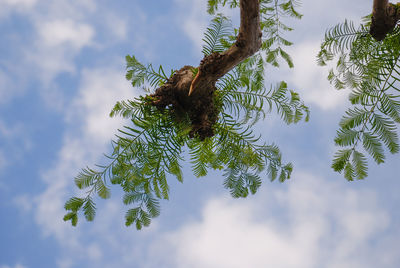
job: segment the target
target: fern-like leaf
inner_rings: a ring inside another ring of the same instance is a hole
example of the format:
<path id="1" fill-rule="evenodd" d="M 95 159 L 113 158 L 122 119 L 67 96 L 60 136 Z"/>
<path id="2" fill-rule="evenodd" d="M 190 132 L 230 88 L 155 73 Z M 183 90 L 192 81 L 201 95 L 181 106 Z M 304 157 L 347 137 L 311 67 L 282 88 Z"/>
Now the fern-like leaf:
<path id="1" fill-rule="evenodd" d="M 226 17 L 221 14 L 215 16 L 210 25 L 206 30 L 203 40 L 204 42 L 202 53 L 205 55 L 209 55 L 215 52 L 223 52 L 226 48 L 227 44 L 225 43 L 228 38 L 233 35 L 233 31 L 230 20 Z"/>
<path id="2" fill-rule="evenodd" d="M 356 149 L 361 145 L 377 164 L 384 163 L 385 155 L 384 145 L 392 155 L 399 152 L 400 146 L 398 135 L 399 111 L 400 73 L 399 69 L 400 47 L 398 41 L 400 30 L 397 26 L 382 42 L 376 42 L 368 33 L 371 17 L 365 17 L 366 23 L 356 28 L 353 23 L 346 21 L 328 30 L 318 55 L 319 64 L 324 65 L 329 61 L 336 59 L 336 71 L 331 70 L 328 77 L 337 89 L 348 88 L 352 90 L 349 96 L 350 101 L 355 107 L 349 109 L 341 120 L 335 143 L 347 149 L 339 150 L 334 158 L 332 166 L 335 171 L 344 171 L 345 178 L 349 180 L 366 178 L 367 174 L 367 163 L 364 155 Z"/>

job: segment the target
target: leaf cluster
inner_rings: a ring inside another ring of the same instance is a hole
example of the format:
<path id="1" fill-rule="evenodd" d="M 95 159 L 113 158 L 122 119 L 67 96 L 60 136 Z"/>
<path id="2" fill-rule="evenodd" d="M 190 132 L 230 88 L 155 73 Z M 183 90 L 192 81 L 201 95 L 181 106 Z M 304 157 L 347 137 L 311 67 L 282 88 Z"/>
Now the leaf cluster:
<path id="1" fill-rule="evenodd" d="M 203 55 L 209 55 L 215 52 L 222 52 L 231 46 L 235 39 L 234 32 L 230 19 L 221 14 L 217 14 L 212 20 L 210 26 L 206 30 L 203 40 L 204 43 L 202 51 Z"/>
<path id="2" fill-rule="evenodd" d="M 377 164 L 384 163 L 386 150 L 393 154 L 399 152 L 398 124 L 400 123 L 400 102 L 399 98 L 400 88 L 400 67 L 399 63 L 400 51 L 400 31 L 398 27 L 381 42 L 375 41 L 369 34 L 370 15 L 363 19 L 367 22 L 356 28 L 353 23 L 346 21 L 334 27 L 327 31 L 318 56 L 319 65 L 326 65 L 328 61 L 336 60 L 335 70 L 331 68 L 328 79 L 337 89 L 350 88 L 349 99 L 352 105 L 343 117 L 335 140 L 336 145 L 344 147 L 335 154 L 332 166 L 335 171 L 342 172 L 347 180 L 362 179 L 367 176 L 367 160 L 365 153 L 369 154 Z"/>
<path id="3" fill-rule="evenodd" d="M 126 56 L 127 68 L 126 79 L 131 82 L 133 87 L 145 86 L 147 85 L 151 87 L 157 87 L 162 86 L 165 81 L 169 78 L 166 74 L 162 66 L 160 65 L 157 71 L 154 68 L 151 63 L 146 66 L 142 64 L 133 56 L 128 55 Z M 175 72 L 172 69 L 170 76 Z"/>

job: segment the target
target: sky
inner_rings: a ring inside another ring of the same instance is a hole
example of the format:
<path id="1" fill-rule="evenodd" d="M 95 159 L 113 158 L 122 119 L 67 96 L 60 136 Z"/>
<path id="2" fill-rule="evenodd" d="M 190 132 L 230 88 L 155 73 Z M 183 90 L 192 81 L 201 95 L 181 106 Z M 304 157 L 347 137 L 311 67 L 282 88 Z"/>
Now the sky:
<path id="1" fill-rule="evenodd" d="M 197 66 L 201 59 L 202 35 L 211 18 L 206 12 L 206 0 L 161 0 L 157 1 L 125 0 L 106 1 L 102 0 L 0 0 L 0 268 L 146 267 L 208 268 L 263 267 L 289 268 L 346 267 L 353 268 L 400 267 L 400 183 L 398 173 L 399 155 L 388 155 L 386 163 L 378 166 L 370 162 L 368 179 L 349 183 L 330 168 L 332 156 L 336 149 L 333 142 L 338 123 L 348 106 L 348 91 L 336 91 L 326 80 L 328 69 L 317 66 L 316 55 L 326 29 L 346 19 L 360 22 L 361 17 L 371 12 L 372 0 L 303 0 L 300 10 L 304 17 L 299 21 L 289 21 L 295 30 L 287 36 L 294 44 L 289 50 L 295 65 L 294 69 L 268 67 L 266 73 L 268 84 L 284 80 L 299 93 L 311 110 L 311 121 L 287 126 L 274 112 L 255 127 L 265 141 L 279 145 L 285 160 L 295 164 L 292 179 L 282 184 L 265 179 L 258 193 L 245 199 L 233 199 L 223 187 L 222 173 L 212 171 L 207 177 L 195 178 L 191 173 L 189 164 L 184 164 L 184 184 L 170 176 L 170 200 L 161 202 L 161 215 L 152 222 L 151 226 L 140 231 L 124 225 L 124 215 L 127 208 L 122 204 L 120 188 L 112 186 L 112 197 L 105 201 L 97 199 L 96 221 L 88 222 L 81 218 L 76 228 L 63 221 L 64 203 L 71 196 L 85 194 L 76 190 L 73 179 L 82 168 L 105 160 L 102 154 L 110 151 L 110 141 L 118 128 L 128 123 L 118 118 L 109 119 L 108 115 L 115 101 L 134 98 L 144 93 L 140 89 L 132 87 L 125 79 L 125 56 L 134 54 L 142 63 L 163 64 L 165 69 L 178 69 L 185 65 Z M 236 23 L 239 11 L 224 10 Z"/>

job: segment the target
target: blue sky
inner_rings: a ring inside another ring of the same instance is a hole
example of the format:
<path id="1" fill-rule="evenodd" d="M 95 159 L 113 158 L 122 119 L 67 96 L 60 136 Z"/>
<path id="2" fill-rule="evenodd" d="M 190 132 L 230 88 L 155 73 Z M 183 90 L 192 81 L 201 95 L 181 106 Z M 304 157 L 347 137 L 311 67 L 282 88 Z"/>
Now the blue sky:
<path id="1" fill-rule="evenodd" d="M 170 177 L 170 200 L 162 203 L 161 215 L 142 231 L 124 226 L 124 213 L 127 208 L 122 205 L 120 189 L 112 188 L 112 199 L 97 202 L 98 212 L 94 222 L 88 223 L 82 219 L 75 229 L 61 220 L 64 214 L 63 204 L 70 196 L 79 194 L 72 180 L 82 167 L 103 161 L 102 154 L 110 149 L 110 140 L 118 127 L 124 124 L 123 120 L 107 118 L 115 101 L 136 97 L 143 93 L 125 81 L 125 55 L 133 54 L 142 62 L 177 69 L 185 65 L 198 65 L 201 59 L 201 37 L 210 19 L 206 12 L 206 0 L 168 0 L 154 1 L 126 0 L 106 1 L 82 0 L 78 1 L 56 0 L 0 0 L 0 250 L 0 268 L 139 267 L 308 267 L 400 267 L 399 156 L 389 156 L 386 163 L 380 166 L 371 163 L 368 179 L 350 183 L 330 169 L 330 162 L 335 149 L 333 142 L 338 121 L 346 109 L 348 91 L 337 92 L 326 82 L 327 69 L 316 66 L 315 56 L 326 29 L 347 18 L 356 21 L 371 11 L 372 1 L 360 0 L 347 1 L 303 0 L 301 11 L 305 17 L 300 21 L 292 21 L 295 31 L 288 36 L 295 44 L 289 50 L 294 59 L 295 69 L 267 67 L 267 76 L 272 84 L 283 79 L 299 92 L 311 109 L 311 122 L 287 126 L 273 113 L 257 126 L 265 141 L 278 143 L 285 160 L 295 163 L 293 179 L 282 184 L 265 181 L 257 195 L 235 201 L 223 187 L 221 173 L 213 172 L 201 179 L 193 178 L 188 165 L 184 165 L 184 184 L 179 183 Z M 235 20 L 238 11 L 226 11 Z"/>

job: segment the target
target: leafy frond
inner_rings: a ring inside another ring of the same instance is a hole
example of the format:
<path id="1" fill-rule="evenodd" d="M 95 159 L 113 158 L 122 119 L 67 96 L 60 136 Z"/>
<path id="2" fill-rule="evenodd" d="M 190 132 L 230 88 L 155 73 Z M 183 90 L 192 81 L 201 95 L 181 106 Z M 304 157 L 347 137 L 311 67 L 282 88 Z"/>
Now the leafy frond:
<path id="1" fill-rule="evenodd" d="M 164 70 L 162 66 L 160 65 L 157 72 L 150 63 L 146 67 L 138 61 L 134 56 L 126 55 L 127 68 L 126 79 L 131 82 L 133 87 L 138 87 L 143 85 L 147 82 L 152 87 L 157 87 L 162 85 L 168 80 L 169 76 L 166 75 Z M 173 73 L 171 71 L 171 76 Z"/>
<path id="2" fill-rule="evenodd" d="M 325 60 L 330 60 L 334 54 L 340 54 L 352 48 L 353 44 L 357 39 L 365 37 L 368 33 L 368 30 L 362 27 L 358 29 L 355 27 L 353 22 L 347 20 L 343 23 L 340 23 L 330 29 L 325 33 L 325 37 L 323 42 L 321 46 L 321 50 L 318 56 L 319 62 L 321 65 L 325 64 Z"/>
<path id="3" fill-rule="evenodd" d="M 209 167 L 215 157 L 214 152 L 214 145 L 212 139 L 207 139 L 200 143 L 192 140 L 188 142 L 189 153 L 190 155 L 192 167 L 193 172 L 196 177 L 202 177 L 207 175 Z"/>
<path id="4" fill-rule="evenodd" d="M 218 9 L 219 5 L 225 6 L 228 3 L 230 8 L 235 8 L 239 6 L 239 0 L 208 0 L 208 3 L 207 12 L 213 16 Z"/>
<path id="5" fill-rule="evenodd" d="M 108 177 L 113 184 L 120 184 L 125 192 L 124 203 L 129 204 L 136 201 L 141 209 L 138 210 L 136 217 L 127 216 L 127 226 L 134 222 L 138 226 L 146 226 L 150 223 L 150 219 L 159 215 L 158 202 L 154 201 L 153 194 L 158 198 L 168 198 L 169 189 L 165 179 L 166 173 L 173 174 L 182 182 L 182 174 L 179 162 L 181 158 L 182 148 L 188 138 L 182 134 L 184 125 L 174 124 L 174 120 L 169 113 L 160 111 L 146 104 L 143 97 L 143 101 L 132 106 L 141 111 L 137 113 L 131 113 L 131 122 L 134 127 L 125 127 L 116 137 L 112 154 L 108 157 L 111 161 L 110 165 L 101 167 L 103 171 L 97 171 L 86 168 L 76 177 L 76 185 L 81 188 L 91 188 L 88 192 L 88 201 L 92 192 L 97 192 L 100 197 L 109 198 L 109 191 L 104 182 Z M 94 207 L 89 202 L 87 208 L 83 208 L 87 219 L 92 219 Z M 141 117 L 134 116 L 139 114 Z"/>
<path id="6" fill-rule="evenodd" d="M 336 144 L 347 149 L 341 150 L 335 155 L 332 166 L 335 171 L 344 171 L 344 175 L 348 180 L 361 179 L 367 176 L 367 165 L 364 155 L 356 149 L 362 145 L 363 149 L 379 164 L 384 162 L 385 156 L 385 146 L 391 154 L 399 153 L 400 145 L 398 136 L 399 112 L 400 73 L 399 69 L 400 45 L 398 41 L 400 36 L 400 31 L 398 27 L 381 42 L 377 42 L 370 36 L 368 31 L 371 17 L 363 19 L 367 22 L 356 28 L 353 23 L 346 21 L 327 31 L 318 56 L 319 64 L 324 65 L 329 61 L 336 59 L 336 71 L 331 70 L 328 78 L 337 89 L 347 88 L 351 89 L 349 99 L 354 108 L 350 108 L 340 122 L 340 128 L 335 139 Z"/>
<path id="7" fill-rule="evenodd" d="M 261 24 L 261 28 L 263 32 L 263 38 L 261 50 L 266 54 L 266 62 L 276 67 L 279 67 L 279 58 L 283 59 L 291 69 L 293 66 L 293 62 L 289 54 L 283 48 L 292 45 L 292 43 L 284 37 L 284 33 L 294 30 L 283 22 L 287 17 L 299 19 L 303 16 L 296 9 L 300 6 L 299 1 L 293 0 L 286 1 L 276 0 L 260 0 Z"/>
<path id="8" fill-rule="evenodd" d="M 340 150 L 335 154 L 333 162 L 332 167 L 335 171 L 344 173 L 344 177 L 349 181 L 353 181 L 355 179 L 359 180 L 364 179 L 367 175 L 367 161 L 365 157 L 361 152 L 351 149 L 343 149 L 345 150 Z"/>
<path id="9" fill-rule="evenodd" d="M 303 117 L 307 122 L 309 119 L 309 110 L 300 99 L 299 95 L 294 91 L 289 89 L 287 83 L 283 81 L 274 86 L 270 86 L 268 90 L 265 85 L 265 66 L 262 58 L 260 54 L 256 54 L 238 65 L 234 70 L 223 77 L 217 85 L 218 93 L 223 100 L 223 107 L 224 111 L 233 115 L 243 124 L 247 123 L 252 125 L 261 119 L 264 119 L 267 113 L 269 113 L 274 109 L 287 124 L 299 122 Z"/>
<path id="10" fill-rule="evenodd" d="M 363 135 L 363 146 L 366 151 L 372 156 L 375 161 L 375 162 L 379 164 L 384 162 L 385 157 L 384 155 L 384 151 L 381 143 L 378 137 L 373 135 L 368 132 L 364 132 Z"/>
<path id="11" fill-rule="evenodd" d="M 215 16 L 210 25 L 206 30 L 203 40 L 204 42 L 202 53 L 205 55 L 209 55 L 215 52 L 222 52 L 227 49 L 227 45 L 229 48 L 231 45 L 228 40 L 234 33 L 229 19 L 221 14 L 217 14 L 219 15 Z"/>

